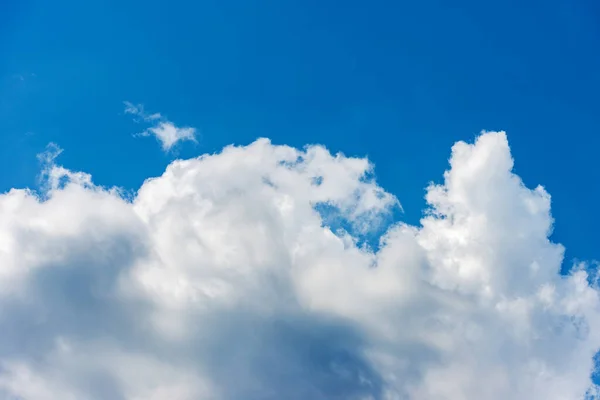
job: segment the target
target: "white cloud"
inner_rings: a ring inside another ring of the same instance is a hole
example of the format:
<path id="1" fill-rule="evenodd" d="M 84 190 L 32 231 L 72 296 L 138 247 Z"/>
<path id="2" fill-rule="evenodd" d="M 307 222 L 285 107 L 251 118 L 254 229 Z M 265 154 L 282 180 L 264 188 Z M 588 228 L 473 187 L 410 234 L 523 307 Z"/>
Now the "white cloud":
<path id="1" fill-rule="evenodd" d="M 196 141 L 196 129 L 191 127 L 178 127 L 172 122 L 166 119 L 159 113 L 148 114 L 144 109 L 143 105 L 140 104 L 136 105 L 126 101 L 125 103 L 125 113 L 134 115 L 142 120 L 136 118 L 136 122 L 142 121 L 152 123 L 152 126 L 137 134 L 140 136 L 153 136 L 160 141 L 163 150 L 168 151 L 177 143 L 181 141 Z"/>
<path id="2" fill-rule="evenodd" d="M 0 398 L 63 399 L 454 399 L 498 400 L 503 399 L 581 399 L 592 386 L 593 357 L 600 345 L 600 300 L 583 264 L 566 277 L 559 274 L 564 249 L 547 239 L 552 227 L 549 196 L 542 187 L 530 190 L 511 172 L 512 160 L 504 133 L 484 133 L 475 144 L 456 143 L 443 184 L 428 188 L 429 211 L 419 227 L 397 224 L 389 227 L 377 252 L 355 245 L 368 226 L 381 220 L 398 201 L 365 175 L 373 168 L 367 160 L 334 155 L 315 145 L 302 151 L 260 140 L 246 147 L 227 147 L 219 154 L 173 162 L 161 177 L 147 180 L 131 202 L 120 197 L 117 191 L 94 186 L 89 176 L 54 165 L 57 149 L 48 157 L 50 182 L 44 202 L 31 191 L 14 189 L 0 197 Z M 353 229 L 333 233 L 314 206 L 325 203 Z"/>

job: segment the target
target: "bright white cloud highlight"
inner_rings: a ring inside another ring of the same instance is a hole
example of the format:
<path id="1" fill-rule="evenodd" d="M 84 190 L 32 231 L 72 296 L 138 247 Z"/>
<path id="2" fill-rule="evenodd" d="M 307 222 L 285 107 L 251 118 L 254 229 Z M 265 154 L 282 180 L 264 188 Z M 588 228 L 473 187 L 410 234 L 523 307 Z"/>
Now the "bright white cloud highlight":
<path id="1" fill-rule="evenodd" d="M 137 135 L 142 136 L 154 136 L 161 144 L 164 151 L 168 151 L 177 143 L 183 141 L 196 141 L 196 129 L 191 127 L 178 127 L 172 122 L 166 119 L 159 113 L 148 114 L 144 109 L 143 104 L 135 105 L 129 102 L 124 102 L 125 106 L 125 113 L 134 115 L 139 118 L 135 120 L 140 123 L 140 119 L 145 122 L 153 124 L 148 128 Z"/>
<path id="2" fill-rule="evenodd" d="M 330 154 L 324 147 L 310 146 L 302 151 L 260 140 L 246 147 L 228 147 L 218 154 L 173 162 L 161 177 L 147 180 L 131 202 L 121 198 L 118 190 L 94 186 L 89 176 L 55 165 L 56 146 L 46 158 L 48 189 L 43 201 L 31 191 L 13 189 L 0 198 L 0 398 L 45 399 L 333 399 L 572 400 L 596 393 L 590 378 L 594 367 L 593 358 L 600 345 L 600 304 L 598 289 L 582 264 L 565 277 L 559 274 L 564 249 L 548 239 L 552 226 L 549 194 L 541 187 L 529 190 L 511 170 L 513 165 L 505 133 L 484 133 L 474 144 L 456 143 L 443 184 L 430 186 L 427 193 L 428 212 L 419 228 L 399 223 L 389 227 L 376 252 L 356 244 L 368 227 L 381 222 L 398 201 L 369 178 L 372 166 L 367 160 Z M 331 231 L 315 208 L 324 203 L 351 231 Z"/>

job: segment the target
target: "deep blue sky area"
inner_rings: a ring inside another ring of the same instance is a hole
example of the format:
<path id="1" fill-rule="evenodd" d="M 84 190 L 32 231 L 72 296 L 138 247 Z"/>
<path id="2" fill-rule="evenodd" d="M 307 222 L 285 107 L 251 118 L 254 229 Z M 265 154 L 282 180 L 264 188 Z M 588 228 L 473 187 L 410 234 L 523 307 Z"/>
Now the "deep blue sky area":
<path id="1" fill-rule="evenodd" d="M 516 162 L 516 171 L 530 188 L 542 183 L 552 195 L 556 222 L 554 239 L 567 246 L 567 259 L 600 259 L 598 200 L 600 193 L 599 139 L 600 127 L 600 2 L 594 0 L 500 1 L 287 1 L 283 0 L 125 1 L 62 1 L 2 0 L 0 6 L 0 192 L 13 187 L 35 187 L 39 166 L 35 157 L 51 140 L 66 150 L 59 160 L 66 167 L 91 173 L 96 183 L 136 189 L 145 178 L 160 174 L 171 159 L 217 151 L 229 143 L 246 144 L 263 135 L 276 143 L 298 146 L 317 142 L 348 155 L 368 156 L 376 165 L 376 174 L 381 185 L 398 196 L 406 211 L 401 219 L 416 224 L 424 206 L 424 189 L 430 180 L 440 181 L 454 141 L 471 140 L 482 130 L 506 130 Z M 201 136 L 198 144 L 182 144 L 176 153 L 164 154 L 153 139 L 132 137 L 140 128 L 123 111 L 123 100 L 144 104 L 149 112 L 160 112 L 176 124 L 198 127 Z"/>

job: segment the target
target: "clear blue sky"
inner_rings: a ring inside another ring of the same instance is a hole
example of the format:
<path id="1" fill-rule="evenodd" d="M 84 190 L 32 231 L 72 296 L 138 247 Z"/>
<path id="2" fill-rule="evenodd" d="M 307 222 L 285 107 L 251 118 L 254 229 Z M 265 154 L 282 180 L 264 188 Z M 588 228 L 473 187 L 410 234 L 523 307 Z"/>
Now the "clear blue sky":
<path id="1" fill-rule="evenodd" d="M 235 1 L 61 1 L 3 0 L 0 5 L 0 190 L 34 185 L 39 168 L 35 157 L 51 140 L 65 149 L 60 161 L 69 168 L 90 172 L 98 184 L 137 188 L 146 177 L 159 174 L 174 156 L 187 157 L 217 150 L 229 143 L 246 144 L 263 135 L 275 142 L 299 146 L 317 142 L 350 155 L 367 155 L 376 165 L 376 173 L 382 186 L 398 196 L 405 209 L 404 219 L 414 224 L 419 218 L 424 204 L 424 188 L 430 180 L 439 181 L 448 161 L 450 147 L 456 140 L 470 140 L 481 130 L 507 130 L 518 172 L 528 186 L 543 184 L 551 194 L 556 222 L 554 239 L 567 246 L 567 258 L 600 258 L 598 242 L 600 179 L 598 161 L 600 121 L 600 2 L 594 1 L 465 1 L 453 2 L 431 1 Z M 144 104 L 149 111 L 162 113 L 177 124 L 198 127 L 200 142 L 183 144 L 177 154 L 164 154 L 154 141 L 131 137 L 139 129 L 123 111 L 123 100 Z"/>

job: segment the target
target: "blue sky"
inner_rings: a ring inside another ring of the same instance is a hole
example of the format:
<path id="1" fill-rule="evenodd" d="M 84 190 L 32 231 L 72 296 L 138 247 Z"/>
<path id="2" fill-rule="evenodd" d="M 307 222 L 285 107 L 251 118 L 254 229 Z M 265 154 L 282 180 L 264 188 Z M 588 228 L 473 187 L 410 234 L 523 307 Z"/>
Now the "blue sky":
<path id="1" fill-rule="evenodd" d="M 600 51 L 600 5 L 593 1 L 564 2 L 462 1 L 453 6 L 441 1 L 400 2 L 246 1 L 159 2 L 155 1 L 8 1 L 0 5 L 0 170 L 0 189 L 34 185 L 38 169 L 35 156 L 51 140 L 66 149 L 61 161 L 70 167 L 90 172 L 98 183 L 137 189 L 145 177 L 160 173 L 173 155 L 163 155 L 153 141 L 131 138 L 137 128 L 123 113 L 122 100 L 140 103 L 178 123 L 196 127 L 201 134 L 199 143 L 180 146 L 178 155 L 184 157 L 217 150 L 229 143 L 245 144 L 262 135 L 293 146 L 319 142 L 350 155 L 367 155 L 375 164 L 379 182 L 401 199 L 408 222 L 417 222 L 424 204 L 424 187 L 446 167 L 449 146 L 457 140 L 471 139 L 482 130 L 507 130 L 517 171 L 528 185 L 543 184 L 553 196 L 553 212 L 556 219 L 555 238 L 567 246 L 567 257 L 596 258 L 600 170 L 596 160 L 600 141 Z"/>

